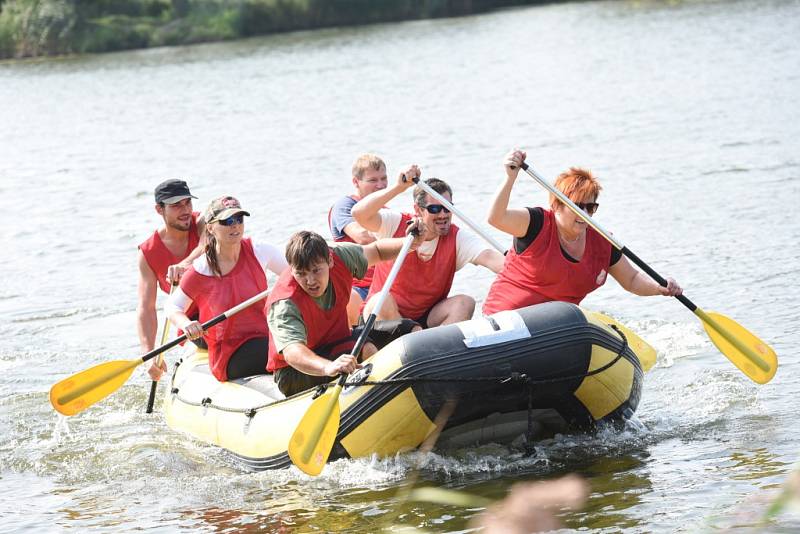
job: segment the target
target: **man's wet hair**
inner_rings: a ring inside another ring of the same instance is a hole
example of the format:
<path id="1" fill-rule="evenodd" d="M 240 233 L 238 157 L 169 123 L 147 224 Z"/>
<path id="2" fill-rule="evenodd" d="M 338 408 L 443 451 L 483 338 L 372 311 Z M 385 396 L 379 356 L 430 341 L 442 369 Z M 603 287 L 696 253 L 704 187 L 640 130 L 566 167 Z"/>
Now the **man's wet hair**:
<path id="1" fill-rule="evenodd" d="M 446 182 L 437 178 L 433 177 L 428 179 L 424 180 L 428 186 L 441 195 L 442 195 L 448 192 L 452 200 L 452 190 Z M 414 200 L 415 204 L 422 208 L 425 207 L 426 191 L 417 185 L 414 190 Z"/>
<path id="2" fill-rule="evenodd" d="M 321 261 L 328 261 L 330 257 L 330 249 L 324 238 L 318 234 L 314 232 L 304 230 L 296 233 L 291 236 L 286 246 L 285 253 L 286 260 L 293 269 L 300 270 L 307 270 Z"/>

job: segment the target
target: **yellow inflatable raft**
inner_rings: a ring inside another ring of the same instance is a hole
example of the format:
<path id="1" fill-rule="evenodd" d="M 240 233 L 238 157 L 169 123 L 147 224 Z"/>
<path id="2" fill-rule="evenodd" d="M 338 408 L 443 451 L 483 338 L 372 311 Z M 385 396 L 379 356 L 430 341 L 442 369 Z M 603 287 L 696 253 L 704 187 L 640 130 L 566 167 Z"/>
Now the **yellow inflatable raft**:
<path id="1" fill-rule="evenodd" d="M 541 428 L 593 430 L 600 422 L 622 423 L 633 414 L 639 402 L 644 372 L 655 363 L 655 350 L 637 335 L 609 317 L 567 303 L 553 302 L 409 334 L 389 344 L 366 362 L 365 368 L 350 377 L 340 397 L 341 425 L 329 460 L 377 454 L 383 456 L 416 448 L 435 430 L 437 415 L 447 411 L 437 446 L 461 446 L 489 442 L 507 442 Z M 167 425 L 231 452 L 248 470 L 281 469 L 290 465 L 287 449 L 288 440 L 318 391 L 314 389 L 285 399 L 267 374 L 220 384 L 210 373 L 205 352 L 199 351 L 186 357 L 173 374 L 170 391 L 164 402 Z"/>

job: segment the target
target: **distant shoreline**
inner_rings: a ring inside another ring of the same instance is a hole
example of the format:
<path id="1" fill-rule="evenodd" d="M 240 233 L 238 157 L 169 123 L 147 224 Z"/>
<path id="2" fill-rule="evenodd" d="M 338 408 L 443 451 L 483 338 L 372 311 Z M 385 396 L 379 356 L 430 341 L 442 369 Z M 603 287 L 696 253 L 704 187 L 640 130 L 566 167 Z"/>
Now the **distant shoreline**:
<path id="1" fill-rule="evenodd" d="M 115 51 L 222 41 L 301 30 L 467 15 L 479 13 L 502 7 L 546 3 L 541 0 L 93 0 L 0 0 L 0 59 L 17 59 Z"/>

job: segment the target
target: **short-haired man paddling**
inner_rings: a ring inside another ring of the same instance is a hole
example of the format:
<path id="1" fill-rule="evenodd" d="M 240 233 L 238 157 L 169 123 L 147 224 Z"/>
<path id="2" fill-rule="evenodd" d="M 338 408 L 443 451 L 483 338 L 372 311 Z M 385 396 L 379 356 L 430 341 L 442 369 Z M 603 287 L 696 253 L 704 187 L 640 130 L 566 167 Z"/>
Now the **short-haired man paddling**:
<path id="1" fill-rule="evenodd" d="M 351 330 L 347 315 L 347 307 L 353 279 L 363 277 L 368 267 L 395 258 L 402 248 L 403 239 L 381 239 L 364 246 L 348 243 L 340 243 L 329 246 L 320 235 L 308 231 L 301 231 L 292 236 L 286 246 L 286 256 L 289 266 L 280 276 L 267 302 L 267 314 L 270 333 L 270 344 L 267 370 L 274 372 L 274 379 L 280 390 L 288 396 L 329 381 L 338 374 L 354 372 L 360 366 L 357 356 L 347 353 L 354 347 L 358 334 Z M 361 358 L 371 356 L 378 349 L 371 343 L 366 343 Z M 412 249 L 421 243 L 422 237 L 417 237 L 412 244 Z"/>
<path id="2" fill-rule="evenodd" d="M 353 219 L 351 212 L 352 207 L 361 199 L 369 194 L 386 188 L 388 184 L 385 162 L 377 155 L 366 153 L 359 156 L 353 164 L 351 181 L 355 188 L 355 193 L 341 197 L 334 205 L 329 212 L 329 226 L 332 237 L 335 242 L 349 242 L 366 245 L 375 241 L 375 236 Z M 370 267 L 362 279 L 354 279 L 348 313 L 352 325 L 357 323 L 360 309 L 368 293 L 374 268 Z"/>
<path id="3" fill-rule="evenodd" d="M 157 287 L 169 294 L 171 281 L 177 282 L 185 270 L 191 265 L 191 261 L 202 253 L 202 249 L 199 245 L 203 234 L 204 223 L 198 212 L 192 211 L 192 195 L 185 181 L 170 179 L 159 184 L 155 189 L 155 210 L 163 219 L 164 225 L 155 231 L 149 238 L 139 245 L 138 262 L 139 275 L 137 317 L 138 332 L 142 354 L 149 352 L 154 348 L 157 327 L 157 316 L 156 307 Z"/>
<path id="4" fill-rule="evenodd" d="M 468 263 L 483 266 L 496 273 L 503 267 L 503 255 L 488 246 L 476 236 L 461 230 L 451 222 L 452 214 L 433 197 L 417 186 L 414 192 L 414 213 L 401 213 L 381 208 L 393 198 L 414 186 L 413 179 L 420 177 L 420 170 L 415 164 L 402 171 L 393 187 L 372 193 L 357 203 L 352 209 L 352 215 L 357 222 L 380 238 L 401 235 L 406 221 L 415 216 L 420 218 L 425 228 L 423 236 L 425 241 L 413 254 L 409 254 L 377 318 L 387 320 L 403 318 L 413 319 L 426 328 L 471 319 L 476 303 L 472 297 L 463 294 L 448 296 L 455 272 Z M 391 268 L 389 262 L 376 266 L 367 303 L 363 311 L 364 317 L 368 316 Z M 434 190 L 452 203 L 452 189 L 443 181 L 433 177 L 425 181 Z"/>

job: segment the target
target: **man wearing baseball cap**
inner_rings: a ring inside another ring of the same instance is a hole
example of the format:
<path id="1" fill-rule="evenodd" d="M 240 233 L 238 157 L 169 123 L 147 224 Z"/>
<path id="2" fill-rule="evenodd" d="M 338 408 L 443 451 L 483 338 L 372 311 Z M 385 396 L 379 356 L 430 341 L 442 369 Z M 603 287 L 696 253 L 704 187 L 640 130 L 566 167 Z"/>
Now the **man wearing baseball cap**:
<path id="1" fill-rule="evenodd" d="M 139 245 L 138 263 L 139 275 L 137 317 L 138 333 L 142 352 L 146 353 L 153 350 L 157 331 L 156 294 L 159 287 L 164 293 L 169 293 L 171 283 L 177 283 L 185 269 L 191 265 L 192 260 L 202 253 L 201 238 L 203 234 L 204 222 L 197 212 L 192 212 L 192 195 L 185 180 L 169 179 L 159 184 L 155 189 L 155 210 L 163 219 L 165 225 L 158 229 L 145 241 Z M 190 310 L 190 316 L 197 311 Z"/>

